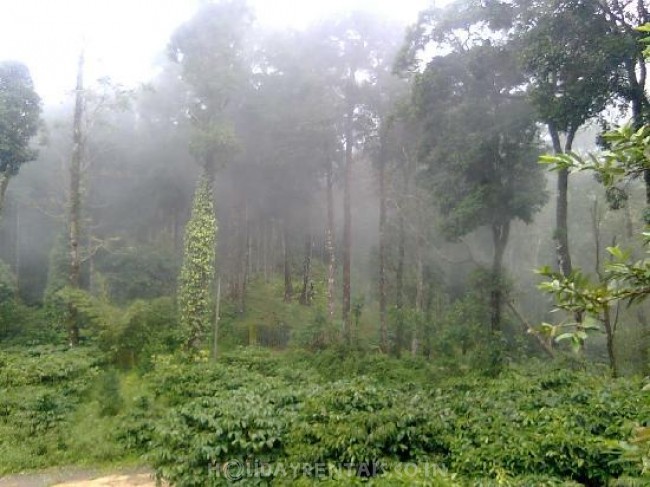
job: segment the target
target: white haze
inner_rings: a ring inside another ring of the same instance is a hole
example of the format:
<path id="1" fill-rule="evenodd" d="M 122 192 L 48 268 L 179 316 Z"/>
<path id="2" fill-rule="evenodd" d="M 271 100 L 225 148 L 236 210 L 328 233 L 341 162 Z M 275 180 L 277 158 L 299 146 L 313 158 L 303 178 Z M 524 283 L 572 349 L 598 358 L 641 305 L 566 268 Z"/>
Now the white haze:
<path id="1" fill-rule="evenodd" d="M 108 76 L 116 82 L 129 86 L 134 86 L 151 78 L 156 73 L 156 59 L 161 56 L 172 32 L 179 25 L 191 17 L 202 0 L 0 0 L 0 60 L 16 60 L 24 62 L 31 71 L 37 90 L 47 104 L 61 102 L 73 87 L 78 55 L 83 43 L 87 54 L 87 76 L 91 79 Z M 249 2 L 255 10 L 257 19 L 261 24 L 278 28 L 288 27 L 301 28 L 318 19 L 339 11 L 354 9 L 367 9 L 389 16 L 406 24 L 415 22 L 418 12 L 431 3 L 426 0 L 254 0 Z"/>

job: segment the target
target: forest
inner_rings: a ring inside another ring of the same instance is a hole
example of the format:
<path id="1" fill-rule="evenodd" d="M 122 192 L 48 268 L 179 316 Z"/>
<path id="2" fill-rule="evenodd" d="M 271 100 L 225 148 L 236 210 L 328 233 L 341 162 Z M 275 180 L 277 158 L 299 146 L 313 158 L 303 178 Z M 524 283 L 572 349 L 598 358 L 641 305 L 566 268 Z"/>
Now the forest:
<path id="1" fill-rule="evenodd" d="M 0 480 L 56 468 L 145 469 L 158 485 L 189 487 L 228 485 L 513 486 L 650 486 L 650 288 L 650 99 L 646 84 L 650 46 L 650 11 L 644 0 L 455 0 L 426 7 L 410 25 L 373 9 L 342 11 L 299 28 L 273 28 L 258 22 L 254 6 L 242 0 L 205 0 L 159 47 L 155 75 L 134 86 L 88 75 L 92 48 L 80 42 L 67 96 L 58 103 L 45 102 L 26 62 L 0 59 Z"/>

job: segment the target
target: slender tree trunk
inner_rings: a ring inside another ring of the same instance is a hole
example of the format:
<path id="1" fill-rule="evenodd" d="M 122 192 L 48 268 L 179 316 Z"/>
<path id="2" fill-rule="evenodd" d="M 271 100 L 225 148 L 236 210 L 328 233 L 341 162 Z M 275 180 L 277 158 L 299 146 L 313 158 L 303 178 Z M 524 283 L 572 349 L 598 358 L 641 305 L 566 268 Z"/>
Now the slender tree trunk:
<path id="1" fill-rule="evenodd" d="M 1 222 L 5 202 L 6 194 L 11 177 L 8 172 L 0 173 L 0 220 Z"/>
<path id="2" fill-rule="evenodd" d="M 343 283 L 342 314 L 343 328 L 342 333 L 344 342 L 349 344 L 351 340 L 351 263 L 352 241 L 351 193 L 352 175 L 352 166 L 353 126 L 354 106 L 349 98 L 352 94 L 348 93 L 348 108 L 345 123 L 345 163 L 344 186 L 344 217 L 343 240 Z M 350 83 L 354 82 L 350 79 Z"/>
<path id="3" fill-rule="evenodd" d="M 250 225 L 248 211 L 248 204 L 247 200 L 244 200 L 243 208 L 244 232 L 242 246 L 243 254 L 243 258 L 240 263 L 240 294 L 239 292 L 240 299 L 239 306 L 240 314 L 244 314 L 246 306 L 246 298 L 247 286 L 249 278 L 250 256 L 251 249 L 250 244 Z"/>
<path id="4" fill-rule="evenodd" d="M 404 342 L 404 329 L 405 325 L 401 311 L 403 307 L 403 289 L 405 262 L 405 224 L 403 212 L 405 207 L 400 207 L 398 214 L 398 242 L 397 257 L 396 280 L 396 288 L 395 305 L 398 311 L 397 318 L 395 325 L 395 336 L 394 351 L 396 356 L 400 356 Z"/>
<path id="5" fill-rule="evenodd" d="M 299 301 L 302 305 L 311 305 L 311 291 L 310 287 L 311 271 L 312 238 L 311 234 L 307 233 L 305 236 L 305 252 L 303 266 L 303 280 L 301 293 Z"/>
<path id="6" fill-rule="evenodd" d="M 502 275 L 503 273 L 502 266 L 503 256 L 508 242 L 510 227 L 510 221 L 492 225 L 493 241 L 494 249 L 492 271 L 492 285 L 490 293 L 491 321 L 491 328 L 492 332 L 497 332 L 501 330 L 502 313 L 503 291 Z"/>
<path id="7" fill-rule="evenodd" d="M 73 145 L 70 164 L 69 175 L 70 179 L 68 208 L 69 258 L 68 285 L 74 289 L 80 288 L 81 259 L 80 252 L 81 218 L 81 180 L 82 162 L 84 147 L 84 136 L 82 132 L 82 128 L 84 109 L 84 91 L 83 80 L 84 58 L 83 52 L 79 57 L 75 99 L 75 104 L 73 124 Z M 69 346 L 76 346 L 79 342 L 79 334 L 77 308 L 70 304 L 66 318 L 68 333 Z"/>
<path id="8" fill-rule="evenodd" d="M 263 226 L 262 222 L 259 218 L 258 221 L 256 235 L 256 243 L 255 247 L 256 257 L 255 273 L 256 277 L 261 274 L 262 266 L 262 260 L 263 236 Z"/>
<path id="9" fill-rule="evenodd" d="M 283 224 L 282 242 L 284 258 L 284 302 L 291 302 L 293 294 L 293 289 L 291 275 L 291 258 L 289 241 L 288 230 L 288 225 L 285 220 Z"/>
<path id="10" fill-rule="evenodd" d="M 405 224 L 403 212 L 405 208 L 400 208 L 398 216 L 398 242 L 396 276 L 396 294 L 395 299 L 396 307 L 400 310 L 403 306 L 403 287 L 405 264 L 405 249 L 406 245 Z"/>
<path id="11" fill-rule="evenodd" d="M 21 279 L 20 271 L 21 267 L 21 256 L 20 233 L 21 229 L 20 224 L 20 206 L 17 200 L 14 205 L 15 205 L 15 227 L 14 250 L 14 265 L 15 283 L 17 291 L 20 291 Z"/>
<path id="12" fill-rule="evenodd" d="M 568 276 L 572 271 L 572 265 L 569 247 L 568 228 L 568 180 L 569 174 L 567 169 L 562 169 L 558 171 L 556 213 L 556 228 L 554 238 L 556 242 L 556 249 L 559 269 L 564 276 Z M 563 152 L 558 131 L 552 124 L 549 124 L 549 130 L 552 140 L 555 154 L 562 154 Z M 569 151 L 571 147 L 571 142 L 574 134 L 569 133 L 567 139 L 567 144 Z"/>
<path id="13" fill-rule="evenodd" d="M 212 356 L 213 361 L 216 361 L 218 356 L 218 336 L 219 328 L 220 312 L 221 290 L 221 277 L 218 277 L 217 282 L 216 298 L 215 313 L 213 333 Z"/>
<path id="14" fill-rule="evenodd" d="M 264 278 L 265 282 L 268 282 L 270 277 L 269 260 L 270 246 L 271 248 L 273 237 L 273 224 L 271 220 L 264 223 L 263 253 L 263 266 Z"/>
<path id="15" fill-rule="evenodd" d="M 422 226 L 418 225 L 418 234 L 416 237 L 416 288 L 415 307 L 419 320 L 423 312 L 424 290 L 424 278 L 423 249 Z M 411 351 L 413 356 L 417 356 L 419 349 L 420 338 L 419 336 L 421 332 L 416 325 L 413 330 L 411 346 Z M 418 222 L 420 222 L 420 208 L 418 208 Z"/>
<path id="16" fill-rule="evenodd" d="M 606 307 L 603 313 L 603 322 L 606 334 L 606 339 L 607 349 L 610 366 L 611 373 L 614 378 L 618 377 L 618 368 L 614 345 L 615 331 L 612 324 L 611 317 L 611 311 L 609 307 Z"/>
<path id="17" fill-rule="evenodd" d="M 532 326 L 529 323 L 517 309 L 514 305 L 514 303 L 508 300 L 506 304 L 515 316 L 521 322 L 523 329 L 524 333 L 529 334 L 534 336 L 538 343 L 547 355 L 551 358 L 555 358 L 555 352 L 552 345 L 552 339 L 546 339 Z"/>
<path id="18" fill-rule="evenodd" d="M 336 266 L 336 258 L 334 244 L 334 210 L 333 187 L 333 168 L 331 159 L 328 155 L 326 176 L 327 182 L 327 218 L 326 241 L 326 249 L 328 257 L 327 297 L 328 303 L 328 315 L 331 322 L 334 317 L 335 308 L 334 303 L 335 274 Z"/>
<path id="19" fill-rule="evenodd" d="M 386 194 L 385 173 L 385 141 L 382 141 L 382 145 L 379 162 L 379 301 L 380 323 L 380 340 L 381 348 L 385 353 L 389 351 L 386 300 L 387 302 L 386 289 L 386 232 L 387 210 Z"/>

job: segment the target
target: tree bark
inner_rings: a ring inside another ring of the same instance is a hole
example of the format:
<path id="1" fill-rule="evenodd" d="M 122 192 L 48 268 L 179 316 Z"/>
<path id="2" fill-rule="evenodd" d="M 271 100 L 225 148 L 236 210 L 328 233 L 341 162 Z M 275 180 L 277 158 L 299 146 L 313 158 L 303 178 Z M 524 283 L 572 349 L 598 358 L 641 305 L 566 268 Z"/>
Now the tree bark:
<path id="1" fill-rule="evenodd" d="M 403 213 L 403 208 L 400 208 L 398 218 L 398 242 L 396 276 L 396 290 L 395 303 L 397 308 L 400 309 L 403 307 L 403 287 L 405 263 L 405 248 L 406 244 L 405 227 L 405 223 Z"/>
<path id="2" fill-rule="evenodd" d="M 556 226 L 554 238 L 556 242 L 556 249 L 559 269 L 564 276 L 568 276 L 572 271 L 572 265 L 569 246 L 568 227 L 568 180 L 569 174 L 567 169 L 562 169 L 558 171 L 557 187 L 556 216 Z M 552 140 L 555 154 L 561 154 L 564 152 L 561 145 L 558 130 L 551 124 L 549 124 L 549 130 Z M 569 132 L 567 139 L 567 151 L 571 149 L 571 144 L 575 132 Z"/>
<path id="3" fill-rule="evenodd" d="M 4 207 L 6 194 L 11 177 L 8 172 L 3 172 L 5 173 L 0 174 L 0 221 L 2 220 L 2 216 Z"/>
<path id="4" fill-rule="evenodd" d="M 327 218 L 326 241 L 326 247 L 328 258 L 327 298 L 328 302 L 328 313 L 330 321 L 334 319 L 334 294 L 335 280 L 336 258 L 334 244 L 334 211 L 333 188 L 333 168 L 331 159 L 328 155 L 326 175 L 327 183 Z"/>
<path id="5" fill-rule="evenodd" d="M 608 356 L 610 364 L 611 373 L 614 378 L 618 377 L 618 367 L 616 358 L 614 345 L 615 333 L 611 320 L 611 311 L 609 307 L 605 307 L 603 314 L 603 322 L 606 334 L 606 339 Z"/>
<path id="6" fill-rule="evenodd" d="M 84 147 L 83 123 L 84 105 L 84 91 L 83 80 L 84 56 L 83 51 L 79 57 L 75 98 L 75 105 L 73 123 L 73 145 L 69 173 L 70 180 L 69 195 L 68 235 L 69 259 L 68 285 L 74 289 L 78 289 L 80 285 L 81 259 L 80 252 L 81 220 L 81 169 Z M 69 304 L 66 318 L 69 344 L 75 347 L 79 342 L 79 332 L 77 310 L 75 306 Z"/>
<path id="7" fill-rule="evenodd" d="M 551 358 L 555 358 L 555 352 L 552 346 L 552 340 L 545 340 L 529 323 L 517 309 L 511 301 L 507 301 L 507 306 L 522 324 L 524 332 L 533 335 L 536 339 L 538 343 L 547 355 Z"/>
<path id="8" fill-rule="evenodd" d="M 284 258 L 284 301 L 289 303 L 292 299 L 293 295 L 293 289 L 291 275 L 291 260 L 288 231 L 288 226 L 285 219 L 283 223 L 282 241 Z"/>
<path id="9" fill-rule="evenodd" d="M 416 237 L 416 285 L 415 308 L 419 318 L 421 317 L 423 312 L 424 290 L 424 267 L 422 254 L 424 245 L 422 234 L 423 230 L 421 223 L 421 209 L 418 203 L 418 215 L 416 216 L 418 220 L 418 231 Z M 420 331 L 416 325 L 413 330 L 411 345 L 411 351 L 413 356 L 418 355 L 421 330 Z"/>
<path id="10" fill-rule="evenodd" d="M 387 299 L 386 294 L 386 269 L 385 265 L 386 255 L 386 232 L 387 210 L 385 176 L 385 153 L 384 140 L 382 144 L 379 162 L 379 301 L 380 323 L 380 344 L 381 348 L 385 353 L 389 351 L 386 303 Z"/>
<path id="11" fill-rule="evenodd" d="M 244 219 L 244 232 L 242 246 L 243 254 L 243 258 L 240 263 L 240 271 L 241 277 L 239 281 L 241 286 L 239 295 L 240 299 L 239 304 L 239 312 L 243 315 L 246 308 L 246 298 L 247 286 L 249 278 L 249 272 L 251 255 L 250 254 L 251 250 L 250 241 L 250 225 L 248 211 L 248 204 L 247 200 L 244 200 L 243 221 Z"/>
<path id="12" fill-rule="evenodd" d="M 305 305 L 311 305 L 311 289 L 310 287 L 311 271 L 312 238 L 310 233 L 305 234 L 305 252 L 303 264 L 303 280 L 301 294 L 299 300 L 300 304 Z"/>
<path id="13" fill-rule="evenodd" d="M 501 331 L 502 312 L 503 290 L 502 276 L 503 272 L 502 267 L 503 256 L 508 242 L 510 227 L 510 221 L 492 225 L 493 241 L 494 249 L 492 271 L 492 279 L 490 295 L 491 321 L 491 329 L 493 333 Z"/>
<path id="14" fill-rule="evenodd" d="M 15 284 L 18 293 L 21 285 L 21 256 L 20 233 L 21 229 L 20 222 L 20 207 L 17 199 L 14 204 L 15 208 L 15 225 L 14 248 L 14 264 Z"/>
<path id="15" fill-rule="evenodd" d="M 354 112 L 354 106 L 351 100 L 351 88 L 354 78 L 354 70 L 351 70 L 351 79 L 349 80 L 348 99 L 348 106 L 345 123 L 345 163 L 344 186 L 344 217 L 343 240 L 343 281 L 342 314 L 343 327 L 342 332 L 344 342 L 349 344 L 351 340 L 351 263 L 352 241 L 351 193 L 352 175 L 353 120 Z"/>
<path id="16" fill-rule="evenodd" d="M 218 277 L 217 282 L 215 313 L 213 333 L 212 356 L 213 361 L 216 361 L 218 357 L 218 336 L 219 328 L 220 312 L 221 290 L 221 277 Z"/>

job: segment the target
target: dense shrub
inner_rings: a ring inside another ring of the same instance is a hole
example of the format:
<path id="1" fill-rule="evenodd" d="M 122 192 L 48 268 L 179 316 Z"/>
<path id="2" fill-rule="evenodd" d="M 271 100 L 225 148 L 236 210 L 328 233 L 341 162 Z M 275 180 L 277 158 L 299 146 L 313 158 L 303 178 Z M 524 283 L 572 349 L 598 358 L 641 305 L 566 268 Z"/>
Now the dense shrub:
<path id="1" fill-rule="evenodd" d="M 635 485 L 646 453 L 639 441 L 650 418 L 650 402 L 638 379 L 612 379 L 601 373 L 533 363 L 524 368 L 512 366 L 495 379 L 474 373 L 446 380 L 429 363 L 335 350 L 315 354 L 270 352 L 257 349 L 241 349 L 223 354 L 215 364 L 202 355 L 194 356 L 191 362 L 179 355 L 157 355 L 145 375 L 112 371 L 101 373 L 102 355 L 94 348 L 63 349 L 40 347 L 32 350 L 10 349 L 0 354 L 0 472 L 84 461 L 113 461 L 135 456 L 155 467 L 158 475 L 179 486 L 229 485 L 224 466 L 234 461 L 244 469 L 238 478 L 242 484 L 319 485 L 339 484 L 469 486 L 516 486 L 605 485 L 618 477 L 621 485 Z"/>
<path id="2" fill-rule="evenodd" d="M 76 441 L 75 416 L 80 407 L 89 400 L 103 360 L 98 350 L 87 348 L 67 349 L 52 347 L 34 347 L 30 349 L 14 347 L 0 352 L 0 473 L 70 462 L 69 455 L 73 455 L 72 444 Z"/>
<path id="3" fill-rule="evenodd" d="M 374 472 L 408 485 L 408 479 L 395 480 L 399 466 L 405 462 L 445 469 L 458 475 L 457 485 L 464 485 L 462 479 L 486 479 L 484 485 L 506 478 L 506 485 L 532 485 L 521 479 L 539 478 L 537 485 L 566 485 L 576 481 L 588 485 L 604 485 L 611 479 L 634 471 L 618 461 L 617 445 L 631 434 L 633 422 L 650 416 L 650 404 L 640 391 L 641 384 L 633 380 L 612 381 L 601 376 L 580 371 L 513 369 L 494 379 L 471 375 L 458 379 L 428 383 L 427 367 L 413 371 L 413 381 L 405 381 L 402 373 L 384 374 L 391 359 L 368 357 L 368 363 L 377 365 L 377 373 L 345 379 L 350 370 L 361 370 L 362 357 L 351 369 L 349 362 L 339 361 L 339 372 L 326 355 L 314 357 L 311 369 L 300 354 L 284 356 L 252 351 L 226 356 L 216 365 L 162 362 L 152 374 L 157 389 L 174 406 L 152 432 L 151 457 L 160 475 L 182 485 L 219 485 L 227 480 L 213 474 L 218 466 L 235 459 L 242 465 L 271 465 L 282 463 L 327 467 L 324 472 L 302 468 L 298 480 L 305 474 L 333 478 L 341 465 L 357 468 L 372 466 Z M 319 368 L 330 374 L 326 380 L 319 372 Z M 272 474 L 256 480 L 271 481 Z M 301 367 L 303 374 L 288 371 Z"/>
<path id="4" fill-rule="evenodd" d="M 16 334 L 20 332 L 21 318 L 21 308 L 16 295 L 16 286 L 14 277 L 7 266 L 0 260 L 0 340 L 1 340 Z"/>

